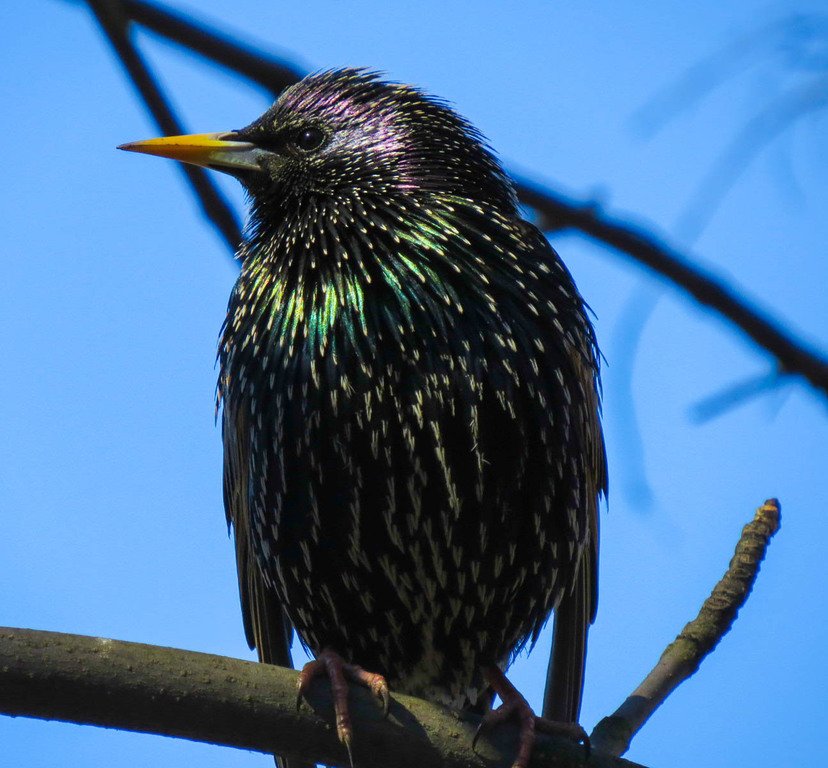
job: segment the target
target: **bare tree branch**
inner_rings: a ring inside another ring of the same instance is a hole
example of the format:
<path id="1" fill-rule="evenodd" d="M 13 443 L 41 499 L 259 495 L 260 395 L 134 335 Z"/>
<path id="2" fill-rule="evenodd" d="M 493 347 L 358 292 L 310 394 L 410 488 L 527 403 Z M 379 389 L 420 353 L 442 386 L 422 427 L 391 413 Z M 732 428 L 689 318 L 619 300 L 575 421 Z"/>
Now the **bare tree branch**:
<path id="1" fill-rule="evenodd" d="M 312 686 L 309 703 L 296 710 L 296 674 L 293 670 L 200 653 L 76 635 L 0 627 L 0 713 L 96 725 L 184 738 L 262 752 L 292 755 L 331 765 L 347 765 L 347 756 L 334 731 L 330 686 L 323 681 Z M 470 745 L 479 718 L 461 719 L 441 707 L 411 697 L 395 695 L 388 720 L 382 718 L 381 709 L 368 691 L 354 686 L 349 693 L 356 731 L 353 747 L 355 764 L 361 768 L 487 768 L 508 763 L 515 755 L 517 727 L 501 725 L 479 743 L 475 754 Z M 595 752 L 585 762 L 583 748 L 571 742 L 538 735 L 532 765 L 538 768 L 643 768 L 629 761 Z"/>
<path id="2" fill-rule="evenodd" d="M 678 228 L 690 238 L 695 238 L 703 229 L 726 194 L 764 148 L 786 130 L 806 116 L 828 107 L 828 76 L 823 74 L 794 87 L 766 105 L 744 125 L 731 140 L 717 161 L 705 177 L 686 212 L 682 215 Z"/>
<path id="3" fill-rule="evenodd" d="M 197 25 L 188 20 L 185 16 L 170 9 L 137 0 L 123 0 L 123 10 L 131 19 L 156 33 L 201 55 L 208 60 L 227 68 L 262 86 L 274 96 L 304 76 L 303 72 L 291 63 L 280 60 L 263 51 L 256 50 L 230 40 L 224 35 L 201 24 Z"/>
<path id="4" fill-rule="evenodd" d="M 771 538 L 778 531 L 780 524 L 780 506 L 778 500 L 769 498 L 756 512 L 754 519 L 744 527 L 733 557 L 725 574 L 705 601 L 697 617 L 685 626 L 674 642 L 663 653 L 654 669 L 615 712 L 598 723 L 590 738 L 594 746 L 607 754 L 620 755 L 626 752 L 633 737 L 676 687 L 695 673 L 703 660 L 715 647 L 732 626 L 740 609 L 749 596 Z"/>
<path id="5" fill-rule="evenodd" d="M 699 303 L 711 308 L 729 320 L 757 345 L 775 358 L 782 374 L 799 374 L 824 395 L 828 395 L 828 361 L 817 351 L 796 339 L 780 324 L 770 319 L 759 308 L 740 298 L 739 293 L 648 232 L 601 214 L 591 205 L 574 203 L 559 195 L 524 180 L 520 185 L 523 200 L 542 214 L 555 229 L 574 228 L 630 257 L 685 291 Z"/>
<path id="6" fill-rule="evenodd" d="M 721 390 L 706 397 L 693 405 L 690 411 L 691 420 L 698 424 L 707 422 L 764 393 L 774 389 L 779 389 L 779 377 L 776 372 L 753 375 L 731 384 Z"/>
<path id="7" fill-rule="evenodd" d="M 166 135 L 180 134 L 184 132 L 167 99 L 142 57 L 130 40 L 129 31 L 129 17 L 119 2 L 110 0 L 88 0 L 88 4 L 117 55 L 145 105 L 152 115 L 160 131 Z M 206 216 L 214 225 L 233 254 L 241 243 L 241 230 L 235 213 L 218 188 L 203 170 L 189 165 L 179 164 Z"/>
<path id="8" fill-rule="evenodd" d="M 658 91 L 634 112 L 633 123 L 644 136 L 651 136 L 680 114 L 688 111 L 716 89 L 732 79 L 747 72 L 768 59 L 783 58 L 782 66 L 790 66 L 792 44 L 798 49 L 803 49 L 804 37 L 818 29 L 820 20 L 816 14 L 805 14 L 794 12 L 748 31 L 697 61 L 675 80 Z M 805 50 L 797 50 L 801 55 Z"/>

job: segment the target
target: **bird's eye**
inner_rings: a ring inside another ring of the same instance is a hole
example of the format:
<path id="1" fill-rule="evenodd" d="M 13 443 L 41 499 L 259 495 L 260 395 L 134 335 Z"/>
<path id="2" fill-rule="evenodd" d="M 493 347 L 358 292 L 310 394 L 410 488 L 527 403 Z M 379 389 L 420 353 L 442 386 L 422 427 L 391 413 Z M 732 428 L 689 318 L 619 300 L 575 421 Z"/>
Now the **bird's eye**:
<path id="1" fill-rule="evenodd" d="M 316 127 L 310 127 L 304 129 L 297 134 L 295 141 L 296 146 L 304 152 L 311 152 L 321 147 L 325 141 L 325 133 L 320 129 Z"/>

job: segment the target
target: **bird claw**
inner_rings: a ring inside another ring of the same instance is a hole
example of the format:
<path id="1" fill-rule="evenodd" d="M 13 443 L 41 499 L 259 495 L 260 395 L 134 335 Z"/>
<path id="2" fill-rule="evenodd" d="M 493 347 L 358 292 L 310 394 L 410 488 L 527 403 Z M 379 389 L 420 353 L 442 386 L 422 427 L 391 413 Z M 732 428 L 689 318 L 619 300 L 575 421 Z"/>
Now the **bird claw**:
<path id="1" fill-rule="evenodd" d="M 348 760 L 350 768 L 354 768 L 354 764 L 351 745 L 352 738 L 350 733 L 343 736 L 338 732 L 338 736 L 341 742 L 345 746 L 348 756 Z"/>
<path id="2" fill-rule="evenodd" d="M 388 685 L 384 677 L 380 674 L 367 672 L 356 664 L 343 664 L 343 670 L 346 677 L 353 682 L 367 687 L 378 700 L 381 705 L 384 718 L 387 718 L 390 707 L 390 694 Z"/>
<path id="3" fill-rule="evenodd" d="M 473 737 L 471 746 L 472 750 L 476 752 L 476 746 L 480 736 L 484 732 L 486 725 L 487 721 L 485 715 L 476 729 Z"/>
<path id="4" fill-rule="evenodd" d="M 353 733 L 348 703 L 348 681 L 368 688 L 379 701 L 382 707 L 383 717 L 387 717 L 390 705 L 390 694 L 386 680 L 382 675 L 368 672 L 355 664 L 345 662 L 340 655 L 331 649 L 326 648 L 318 654 L 316 658 L 304 665 L 297 679 L 297 709 L 301 708 L 301 702 L 312 680 L 316 677 L 323 675 L 328 677 L 331 684 L 338 740 L 346 747 L 350 763 L 353 767 L 352 750 L 351 746 Z"/>
<path id="5" fill-rule="evenodd" d="M 325 665 L 320 653 L 320 657 L 309 662 L 304 665 L 297 678 L 296 706 L 297 712 L 301 707 L 301 703 L 313 678 L 317 677 L 324 673 L 325 669 Z"/>
<path id="6" fill-rule="evenodd" d="M 511 768 L 528 768 L 537 732 L 563 737 L 584 744 L 587 761 L 591 753 L 589 737 L 585 731 L 579 724 L 554 721 L 536 716 L 527 701 L 506 678 L 502 671 L 496 667 L 487 667 L 484 672 L 487 682 L 503 702 L 499 707 L 485 714 L 472 738 L 472 750 L 475 750 L 480 735 L 507 720 L 515 718 L 519 720 L 518 752 Z"/>

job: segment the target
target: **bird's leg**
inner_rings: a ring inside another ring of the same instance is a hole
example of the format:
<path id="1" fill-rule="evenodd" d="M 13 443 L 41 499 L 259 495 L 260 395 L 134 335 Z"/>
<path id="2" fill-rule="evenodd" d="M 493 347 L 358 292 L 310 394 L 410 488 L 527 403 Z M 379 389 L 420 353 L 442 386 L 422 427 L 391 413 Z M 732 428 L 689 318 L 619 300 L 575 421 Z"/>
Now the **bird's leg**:
<path id="1" fill-rule="evenodd" d="M 527 768 L 533 749 L 536 731 L 562 736 L 584 744 L 589 752 L 589 739 L 583 728 L 576 723 L 559 722 L 537 717 L 526 700 L 511 683 L 499 667 L 487 664 L 482 670 L 486 682 L 500 698 L 502 703 L 498 708 L 487 713 L 484 717 L 474 736 L 473 749 L 481 733 L 511 718 L 519 720 L 519 731 L 518 752 L 511 768 Z"/>
<path id="2" fill-rule="evenodd" d="M 368 672 L 356 664 L 348 663 L 335 651 L 330 648 L 325 648 L 311 661 L 305 664 L 299 674 L 297 681 L 297 709 L 310 683 L 315 677 L 326 675 L 331 683 L 338 738 L 348 751 L 350 761 L 352 766 L 351 749 L 352 729 L 348 703 L 348 681 L 368 688 L 382 704 L 384 716 L 387 716 L 390 702 L 389 690 L 386 680 L 382 675 Z"/>

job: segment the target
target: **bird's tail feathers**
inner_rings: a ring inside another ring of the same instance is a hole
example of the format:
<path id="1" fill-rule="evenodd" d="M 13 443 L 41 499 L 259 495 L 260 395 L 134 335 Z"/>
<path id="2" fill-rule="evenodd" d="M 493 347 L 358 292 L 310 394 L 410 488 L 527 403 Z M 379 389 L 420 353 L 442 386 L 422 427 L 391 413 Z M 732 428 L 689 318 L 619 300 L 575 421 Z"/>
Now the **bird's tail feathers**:
<path id="1" fill-rule="evenodd" d="M 543 714 L 545 718 L 561 722 L 577 723 L 579 718 L 583 688 L 588 628 L 593 618 L 592 572 L 589 554 L 582 560 L 573 590 L 564 596 L 555 612 L 552 648 L 543 703 Z"/>

